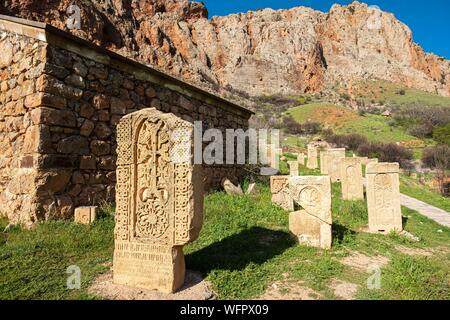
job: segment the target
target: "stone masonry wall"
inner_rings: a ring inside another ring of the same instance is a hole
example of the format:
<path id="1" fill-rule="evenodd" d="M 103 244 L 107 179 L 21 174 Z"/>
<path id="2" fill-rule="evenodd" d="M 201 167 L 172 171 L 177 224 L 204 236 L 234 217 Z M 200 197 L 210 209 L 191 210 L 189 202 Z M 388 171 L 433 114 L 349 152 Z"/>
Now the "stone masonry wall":
<path id="1" fill-rule="evenodd" d="M 162 111 L 173 113 L 188 121 L 203 120 L 203 128 L 247 128 L 250 114 L 209 104 L 170 89 L 157 82 L 139 80 L 125 68 L 118 68 L 63 49 L 57 46 L 10 33 L 4 35 L 0 47 L 2 53 L 12 46 L 12 54 L 0 59 L 1 79 L 0 150 L 7 150 L 0 157 L 0 211 L 12 221 L 32 225 L 35 221 L 70 217 L 77 206 L 98 204 L 104 201 L 113 202 L 115 197 L 116 141 L 115 126 L 124 115 L 143 108 L 154 107 Z M 216 187 L 224 177 L 240 177 L 240 168 L 236 166 L 205 168 L 205 181 L 208 188 Z"/>
<path id="2" fill-rule="evenodd" d="M 36 211 L 36 185 L 38 181 L 37 159 L 35 155 L 40 151 L 39 138 L 40 127 L 32 122 L 32 101 L 28 98 L 37 92 L 35 80 L 40 76 L 45 65 L 46 49 L 46 44 L 37 40 L 14 34 L 10 34 L 0 31 L 0 213 L 7 214 L 10 219 L 15 222 L 20 221 L 30 225 L 36 221 L 36 216 L 29 213 Z"/>

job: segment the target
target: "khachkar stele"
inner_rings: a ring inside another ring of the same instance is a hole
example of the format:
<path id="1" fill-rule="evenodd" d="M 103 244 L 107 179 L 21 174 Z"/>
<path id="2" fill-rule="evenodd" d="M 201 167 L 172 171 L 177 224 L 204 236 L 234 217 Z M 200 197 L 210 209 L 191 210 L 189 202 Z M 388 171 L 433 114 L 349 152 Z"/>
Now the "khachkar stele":
<path id="1" fill-rule="evenodd" d="M 318 167 L 318 147 L 313 145 L 314 144 L 308 144 L 307 149 L 307 168 L 312 169 L 317 169 Z"/>
<path id="2" fill-rule="evenodd" d="M 193 143 L 193 125 L 171 114 L 163 113 L 155 109 L 146 109 L 124 116 L 117 127 L 118 158 L 117 167 L 115 247 L 113 267 L 114 273 L 114 283 L 149 289 L 154 289 L 169 293 L 175 292 L 184 284 L 185 266 L 183 251 L 183 246 L 197 238 L 202 226 L 203 214 L 203 187 L 201 166 L 192 165 Z"/>
<path id="3" fill-rule="evenodd" d="M 289 194 L 288 186 L 288 182 L 289 176 L 271 176 L 270 181 L 272 197 L 272 203 L 277 206 L 280 207 L 289 212 L 294 210 L 294 204 Z"/>
<path id="4" fill-rule="evenodd" d="M 379 232 L 388 233 L 393 230 L 402 231 L 402 217 L 400 201 L 399 180 L 399 163 L 369 163 L 366 169 L 367 185 L 366 189 L 368 206 L 369 232 Z"/>
<path id="5" fill-rule="evenodd" d="M 356 157 L 351 158 L 342 158 L 340 164 L 340 174 L 342 190 L 342 198 L 345 200 L 364 200 L 364 184 L 363 180 L 361 159 Z"/>
<path id="6" fill-rule="evenodd" d="M 340 181 L 340 163 L 343 158 L 345 158 L 345 148 L 329 148 L 324 151 L 321 151 L 320 156 L 320 160 L 321 174 L 330 176 L 332 182 L 336 182 Z"/>
<path id="7" fill-rule="evenodd" d="M 298 177 L 290 177 L 288 182 L 289 188 L 289 194 L 296 204 L 302 208 L 302 210 L 291 212 L 289 216 L 289 229 L 292 235 L 301 243 L 326 249 L 331 248 L 332 240 L 332 225 L 331 202 L 331 184 L 329 176 L 302 176 Z"/>

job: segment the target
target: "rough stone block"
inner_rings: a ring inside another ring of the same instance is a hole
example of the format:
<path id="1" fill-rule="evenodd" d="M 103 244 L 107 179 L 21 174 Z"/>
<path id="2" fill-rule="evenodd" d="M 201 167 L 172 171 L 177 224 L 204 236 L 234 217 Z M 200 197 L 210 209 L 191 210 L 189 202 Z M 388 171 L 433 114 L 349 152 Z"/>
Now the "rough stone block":
<path id="1" fill-rule="evenodd" d="M 98 207 L 94 206 L 86 206 L 84 207 L 79 207 L 75 209 L 75 223 L 84 224 L 90 224 L 94 222 L 97 216 L 97 211 Z"/>
<path id="2" fill-rule="evenodd" d="M 271 176 L 270 181 L 271 185 L 272 201 L 273 204 L 280 207 L 289 212 L 294 210 L 294 205 L 293 201 L 290 196 L 288 188 L 288 182 L 289 176 Z"/>

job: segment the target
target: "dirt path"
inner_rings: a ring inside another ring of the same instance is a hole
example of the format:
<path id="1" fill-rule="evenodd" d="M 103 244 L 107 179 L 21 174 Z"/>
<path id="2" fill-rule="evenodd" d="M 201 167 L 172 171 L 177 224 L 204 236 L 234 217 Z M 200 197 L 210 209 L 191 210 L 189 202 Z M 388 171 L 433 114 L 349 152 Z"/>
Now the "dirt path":
<path id="1" fill-rule="evenodd" d="M 403 194 L 401 194 L 401 205 L 413 210 L 414 210 L 427 217 L 446 227 L 450 227 L 450 213 L 425 203 L 421 201 Z"/>

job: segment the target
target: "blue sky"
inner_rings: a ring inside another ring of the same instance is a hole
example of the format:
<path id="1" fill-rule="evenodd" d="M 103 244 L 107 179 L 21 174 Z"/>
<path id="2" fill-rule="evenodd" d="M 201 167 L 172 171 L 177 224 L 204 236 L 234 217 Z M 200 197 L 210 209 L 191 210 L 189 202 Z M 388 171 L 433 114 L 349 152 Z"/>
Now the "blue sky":
<path id="1" fill-rule="evenodd" d="M 368 0 L 359 2 L 365 2 L 371 5 L 376 5 L 385 11 L 391 12 L 400 20 L 408 25 L 413 32 L 414 41 L 418 43 L 428 52 L 432 52 L 450 59 L 450 0 L 443 0 Z M 209 11 L 210 17 L 217 15 L 224 15 L 269 7 L 275 9 L 291 8 L 297 6 L 307 6 L 324 12 L 328 11 L 333 3 L 348 4 L 354 1 L 349 0 L 345 1 L 336 0 L 332 1 L 326 0 L 203 0 Z"/>

